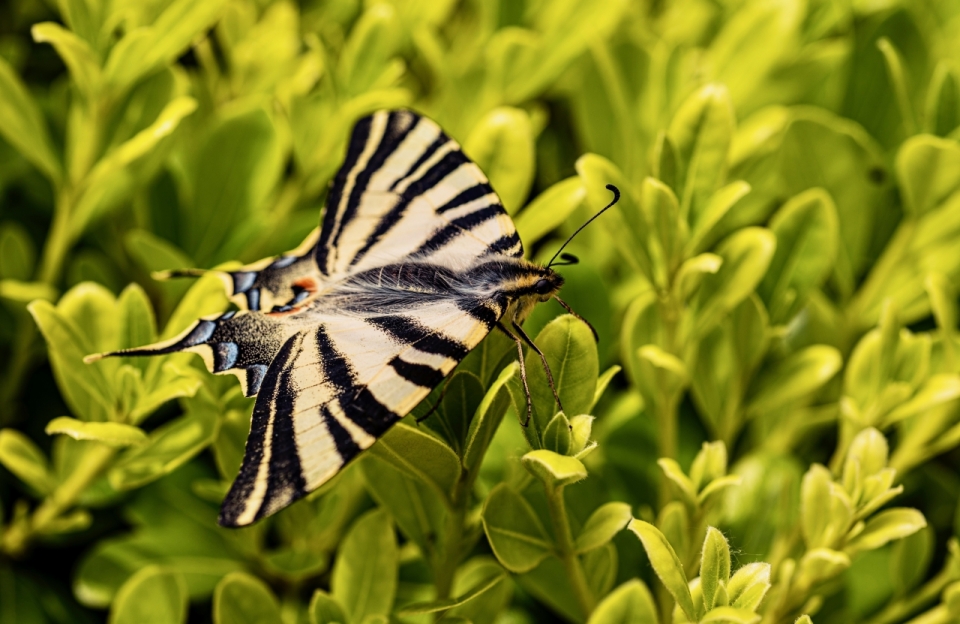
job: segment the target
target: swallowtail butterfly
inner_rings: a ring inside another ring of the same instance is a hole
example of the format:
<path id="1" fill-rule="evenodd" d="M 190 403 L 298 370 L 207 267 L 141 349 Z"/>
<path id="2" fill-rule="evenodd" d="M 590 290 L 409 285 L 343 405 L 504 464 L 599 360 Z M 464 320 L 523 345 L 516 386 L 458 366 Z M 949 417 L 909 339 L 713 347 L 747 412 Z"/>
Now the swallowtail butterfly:
<path id="1" fill-rule="evenodd" d="M 199 320 L 179 337 L 159 344 L 88 357 L 150 355 L 187 351 L 201 353 L 210 372 L 237 374 L 246 396 L 257 396 L 241 469 L 222 505 L 218 523 L 232 527 L 244 526 L 278 511 L 322 485 L 424 399 L 495 326 L 515 340 L 523 364 L 522 342 L 538 351 L 519 325 L 536 303 L 555 297 L 564 279 L 552 269 L 524 260 L 522 243 L 510 218 L 480 168 L 433 121 L 406 110 L 376 112 L 354 126 L 343 164 L 331 185 L 321 226 L 295 251 L 221 274 L 239 311 Z"/>

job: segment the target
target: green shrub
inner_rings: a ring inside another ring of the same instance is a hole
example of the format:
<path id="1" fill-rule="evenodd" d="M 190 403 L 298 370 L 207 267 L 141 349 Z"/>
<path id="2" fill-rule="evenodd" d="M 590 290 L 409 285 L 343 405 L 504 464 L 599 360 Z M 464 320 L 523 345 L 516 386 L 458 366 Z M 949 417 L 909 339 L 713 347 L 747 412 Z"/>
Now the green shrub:
<path id="1" fill-rule="evenodd" d="M 461 622 L 506 624 L 561 620 L 594 624 L 694 622 L 928 624 L 960 621 L 960 454 L 960 5 L 954 1 L 702 0 L 461 0 L 160 0 L 141 2 L 11 0 L 0 7 L 0 533 L 0 623 L 294 623 Z M 411 106 L 435 118 L 489 174 L 533 259 L 548 259 L 566 235 L 610 200 L 606 184 L 617 184 L 623 199 L 572 243 L 581 264 L 564 268 L 564 298 L 595 325 L 601 340 L 554 302 L 541 305 L 526 324 L 552 366 L 566 413 L 558 413 L 537 356 L 526 355 L 535 412 L 527 428 L 514 348 L 497 334 L 488 338 L 426 402 L 327 486 L 263 523 L 237 531 L 216 527 L 216 509 L 240 464 L 252 406 L 232 378 L 212 377 L 189 355 L 82 363 L 83 355 L 170 338 L 199 316 L 228 305 L 218 280 L 154 282 L 152 271 L 248 262 L 292 248 L 314 227 L 353 122 L 374 109 Z"/>

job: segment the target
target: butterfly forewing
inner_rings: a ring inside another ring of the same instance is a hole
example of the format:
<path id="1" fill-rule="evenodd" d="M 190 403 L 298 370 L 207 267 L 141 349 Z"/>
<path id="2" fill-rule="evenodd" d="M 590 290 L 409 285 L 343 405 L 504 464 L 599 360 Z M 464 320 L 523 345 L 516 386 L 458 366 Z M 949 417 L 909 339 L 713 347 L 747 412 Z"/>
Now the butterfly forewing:
<path id="1" fill-rule="evenodd" d="M 444 134 L 436 123 L 408 111 L 383 111 L 358 121 L 352 134 L 346 159 L 331 187 L 316 253 L 319 270 L 326 275 L 337 275 L 392 263 L 404 258 L 422 258 L 437 264 L 468 265 L 478 257 L 492 253 L 521 257 L 523 250 L 514 225 L 480 169 L 464 155 L 458 144 Z"/>

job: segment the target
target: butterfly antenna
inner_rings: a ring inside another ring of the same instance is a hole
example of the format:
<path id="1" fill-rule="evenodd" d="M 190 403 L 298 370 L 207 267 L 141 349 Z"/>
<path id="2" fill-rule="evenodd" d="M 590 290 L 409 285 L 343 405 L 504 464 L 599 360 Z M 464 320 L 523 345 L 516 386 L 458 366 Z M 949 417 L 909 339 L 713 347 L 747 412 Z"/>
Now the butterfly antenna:
<path id="1" fill-rule="evenodd" d="M 613 200 L 606 206 L 594 215 L 578 228 L 561 246 L 551 259 L 547 266 L 548 268 L 554 265 L 555 260 L 560 256 L 562 251 L 583 229 L 610 208 L 618 203 L 621 195 L 619 190 L 614 184 L 607 184 L 606 188 L 614 194 Z M 561 257 L 565 260 L 564 264 L 575 264 L 577 259 L 569 254 L 565 254 Z"/>

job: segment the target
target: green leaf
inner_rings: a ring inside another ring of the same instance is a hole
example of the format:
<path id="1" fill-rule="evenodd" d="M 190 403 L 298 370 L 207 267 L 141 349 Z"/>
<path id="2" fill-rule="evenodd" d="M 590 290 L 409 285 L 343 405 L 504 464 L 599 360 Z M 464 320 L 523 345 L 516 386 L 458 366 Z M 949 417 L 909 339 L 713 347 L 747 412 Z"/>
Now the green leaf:
<path id="1" fill-rule="evenodd" d="M 642 543 L 652 566 L 667 590 L 673 597 L 688 619 L 692 621 L 696 621 L 696 611 L 684 571 L 681 563 L 676 553 L 664 535 L 656 527 L 651 524 L 634 518 L 627 527 L 635 533 Z"/>
<path id="2" fill-rule="evenodd" d="M 122 292 L 118 300 L 118 308 L 120 324 L 119 331 L 120 339 L 118 348 L 131 348 L 151 344 L 156 341 L 156 323 L 152 306 L 144 290 L 138 284 L 130 284 Z M 143 358 L 131 358 L 130 363 L 142 371 L 146 372 L 149 362 Z"/>
<path id="3" fill-rule="evenodd" d="M 499 567 L 492 563 L 492 573 L 485 575 L 467 591 L 460 594 L 454 598 L 429 602 L 414 603 L 401 608 L 398 612 L 404 615 L 413 615 L 442 612 L 461 606 L 485 594 L 499 585 L 508 577 Z"/>
<path id="4" fill-rule="evenodd" d="M 209 314 L 222 312 L 229 302 L 225 294 L 222 280 L 214 274 L 207 274 L 197 280 L 187 292 L 171 315 L 160 337 L 163 341 L 176 336 L 193 324 L 197 319 Z M 159 360 L 153 360 L 157 362 L 156 367 L 160 365 Z"/>
<path id="5" fill-rule="evenodd" d="M 761 616 L 755 613 L 751 610 L 737 608 L 726 606 L 721 606 L 709 611 L 699 620 L 700 624 L 716 623 L 719 624 L 755 624 L 761 620 Z"/>
<path id="6" fill-rule="evenodd" d="M 697 497 L 697 489 L 694 484 L 688 476 L 684 474 L 678 462 L 669 458 L 660 458 L 657 463 L 664 475 L 680 494 L 685 503 L 695 508 Z"/>
<path id="7" fill-rule="evenodd" d="M 277 600 L 270 588 L 260 579 L 243 572 L 234 572 L 227 575 L 218 583 L 213 595 L 213 624 L 274 624 L 280 621 L 280 608 Z"/>
<path id="8" fill-rule="evenodd" d="M 763 372 L 757 382 L 757 388 L 746 409 L 753 414 L 768 413 L 807 397 L 820 388 L 838 373 L 842 366 L 842 357 L 839 351 L 833 347 L 822 345 L 814 345 L 794 353 Z"/>
<path id="9" fill-rule="evenodd" d="M 910 96 L 911 90 L 908 85 L 906 70 L 903 57 L 892 42 L 886 37 L 882 37 L 875 43 L 883 56 L 900 114 L 904 135 L 909 136 L 916 133 L 917 125 Z"/>
<path id="10" fill-rule="evenodd" d="M 464 144 L 464 150 L 476 163 L 487 176 L 509 214 L 515 214 L 523 204 L 529 193 L 533 180 L 535 165 L 535 140 L 529 116 L 524 110 L 501 106 L 491 111 L 478 122 Z"/>
<path id="11" fill-rule="evenodd" d="M 448 444 L 456 452 L 461 456 L 465 447 L 467 434 L 475 413 L 482 401 L 485 393 L 483 385 L 478 377 L 469 371 L 456 371 L 446 381 L 442 391 L 443 398 L 435 414 L 425 421 L 435 431 L 441 434 Z"/>
<path id="12" fill-rule="evenodd" d="M 800 27 L 804 22 L 806 11 L 792 4 L 758 3 L 742 6 L 730 15 L 705 52 L 705 64 L 709 72 L 709 78 L 727 86 L 730 90 L 732 100 L 738 107 L 748 105 L 758 90 L 776 69 L 779 62 L 795 62 L 790 55 L 800 36 Z"/>
<path id="13" fill-rule="evenodd" d="M 369 453 L 391 464 L 409 476 L 419 480 L 436 489 L 445 501 L 449 501 L 454 488 L 460 477 L 461 471 L 460 461 L 455 452 L 438 439 L 430 435 L 403 423 L 399 423 L 393 427 L 370 449 Z"/>
<path id="14" fill-rule="evenodd" d="M 599 220 L 622 255 L 630 264 L 633 269 L 643 274 L 649 280 L 653 280 L 653 272 L 648 248 L 648 229 L 638 201 L 632 196 L 630 183 L 619 168 L 612 162 L 596 154 L 586 154 L 576 161 L 576 170 L 587 192 L 587 204 L 592 213 L 598 211 L 610 202 L 611 196 L 605 185 L 613 184 L 621 190 L 621 199 L 617 206 L 609 211 Z"/>
<path id="15" fill-rule="evenodd" d="M 595 391 L 593 401 L 588 411 L 591 411 L 599 401 L 609 384 L 616 375 L 621 372 L 622 367 L 618 365 L 612 365 L 598 377 Z"/>
<path id="16" fill-rule="evenodd" d="M 218 426 L 218 415 L 213 407 L 195 401 L 190 406 L 186 414 L 151 431 L 147 442 L 131 450 L 118 461 L 108 474 L 111 485 L 118 490 L 126 490 L 141 486 L 168 474 L 188 461 L 213 442 L 216 438 Z"/>
<path id="17" fill-rule="evenodd" d="M 186 584 L 182 574 L 157 566 L 147 566 L 136 573 L 121 587 L 111 606 L 108 622 L 112 624 L 178 624 L 186 622 L 188 601 Z"/>
<path id="18" fill-rule="evenodd" d="M 393 82 L 385 79 L 396 74 L 396 69 L 391 66 L 391 59 L 396 53 L 401 41 L 400 23 L 397 18 L 393 5 L 386 3 L 377 3 L 365 10 L 353 27 L 340 55 L 337 71 L 340 82 L 346 86 L 346 91 L 350 94 L 360 94 L 369 90 L 374 86 L 389 86 L 384 82 Z"/>
<path id="19" fill-rule="evenodd" d="M 897 153 L 896 162 L 896 171 L 901 190 L 904 196 L 905 211 L 911 218 L 920 218 L 938 206 L 960 187 L 960 146 L 954 141 L 928 135 L 918 135 L 907 139 Z"/>
<path id="20" fill-rule="evenodd" d="M 834 578 L 850 567 L 851 563 L 850 557 L 845 553 L 826 548 L 814 548 L 806 552 L 800 560 L 798 570 L 797 582 L 806 587 L 811 587 L 816 584 Z"/>
<path id="21" fill-rule="evenodd" d="M 210 28 L 219 16 L 226 0 L 174 0 L 147 26 L 128 31 L 112 49 L 105 63 L 104 76 L 115 92 L 121 92 L 152 71 L 180 56 L 197 36 Z"/>
<path id="22" fill-rule="evenodd" d="M 489 386 L 470 423 L 462 456 L 462 462 L 464 469 L 474 474 L 479 467 L 495 434 L 505 414 L 511 403 L 511 398 L 506 385 L 517 376 L 519 369 L 519 362 L 513 362 L 502 370 L 496 379 Z"/>
<path id="23" fill-rule="evenodd" d="M 610 502 L 602 505 L 593 512 L 587 520 L 576 539 L 576 548 L 578 553 L 584 553 L 597 548 L 611 541 L 617 533 L 627 526 L 632 517 L 631 509 L 628 504 L 619 502 Z"/>
<path id="24" fill-rule="evenodd" d="M 186 95 L 173 100 L 166 105 L 153 123 L 111 151 L 97 162 L 84 181 L 82 192 L 71 214 L 70 225 L 70 235 L 75 238 L 79 237 L 90 223 L 118 205 L 132 188 L 132 176 L 131 165 L 143 159 L 157 148 L 162 141 L 174 132 L 183 118 L 194 112 L 197 107 L 197 101 Z"/>
<path id="25" fill-rule="evenodd" d="M 551 553 L 552 545 L 534 511 L 524 498 L 503 482 L 492 490 L 484 504 L 482 515 L 483 527 L 491 547 L 499 562 L 511 572 L 520 573 L 531 571 Z"/>
<path id="26" fill-rule="evenodd" d="M 691 229 L 691 233 L 685 248 L 685 256 L 703 253 L 716 241 L 717 232 L 721 229 L 717 227 L 736 204 L 751 191 L 751 185 L 739 180 L 730 183 L 714 192 L 710 197 L 698 221 Z"/>
<path id="27" fill-rule="evenodd" d="M 546 449 L 561 455 L 570 455 L 572 440 L 571 431 L 572 427 L 569 421 L 563 412 L 558 412 L 549 422 L 543 432 L 543 444 Z"/>
<path id="28" fill-rule="evenodd" d="M 444 501 L 435 489 L 419 479 L 408 476 L 408 473 L 397 468 L 391 463 L 369 453 L 360 463 L 367 489 L 380 506 L 389 510 L 398 527 L 405 536 L 414 543 L 425 553 L 432 553 L 437 547 L 436 541 L 443 533 L 447 514 Z"/>
<path id="29" fill-rule="evenodd" d="M 596 607 L 588 620 L 588 624 L 658 624 L 658 618 L 655 604 L 649 590 L 640 579 L 632 579 L 622 584 L 605 597 Z"/>
<path id="30" fill-rule="evenodd" d="M 804 614 L 797 618 L 794 624 L 813 624 L 813 622 L 809 615 Z"/>
<path id="31" fill-rule="evenodd" d="M 713 527 L 707 527 L 706 535 L 703 546 L 701 555 L 700 586 L 703 593 L 704 607 L 708 612 L 715 607 L 718 588 L 722 585 L 726 586 L 729 580 L 731 568 L 730 552 L 728 543 L 720 531 Z"/>
<path id="32" fill-rule="evenodd" d="M 756 562 L 740 567 L 730 579 L 727 588 L 728 602 L 735 608 L 755 611 L 770 587 L 770 577 L 771 567 L 768 563 Z"/>
<path id="33" fill-rule="evenodd" d="M 785 323 L 805 304 L 808 293 L 823 284 L 832 269 L 839 244 L 838 224 L 835 205 L 824 189 L 815 188 L 806 191 L 790 199 L 771 219 L 770 228 L 777 240 L 776 251 L 765 276 L 758 288 L 758 292 L 765 302 L 774 323 Z"/>
<path id="34" fill-rule="evenodd" d="M 740 230 L 727 238 L 718 245 L 716 252 L 724 261 L 716 273 L 704 275 L 703 282 L 694 302 L 697 316 L 695 332 L 700 335 L 717 323 L 722 315 L 732 309 L 750 294 L 765 275 L 776 248 L 776 239 L 771 231 L 761 228 L 749 227 Z"/>
<path id="35" fill-rule="evenodd" d="M 61 164 L 54 152 L 44 119 L 39 108 L 14 70 L 4 58 L 0 57 L 0 135 L 42 172 L 55 184 L 59 184 L 63 174 Z"/>
<path id="36" fill-rule="evenodd" d="M 803 477 L 801 492 L 801 526 L 806 544 L 810 548 L 822 546 L 831 547 L 846 531 L 853 513 L 852 504 L 833 482 L 831 473 L 825 467 L 814 463 Z"/>
<path id="37" fill-rule="evenodd" d="M 897 541 L 891 546 L 890 573 L 897 596 L 905 596 L 926 578 L 936 547 L 935 529 L 929 526 L 911 535 Z"/>
<path id="38" fill-rule="evenodd" d="M 515 226 L 527 250 L 535 243 L 566 221 L 585 200 L 587 195 L 585 187 L 579 177 L 571 177 L 554 184 L 539 194 L 515 217 Z"/>
<path id="39" fill-rule="evenodd" d="M 602 596 L 607 594 L 612 588 L 616 580 L 618 563 L 617 549 L 614 544 L 609 542 L 599 548 L 587 552 L 581 559 L 590 592 L 594 596 Z"/>
<path id="40" fill-rule="evenodd" d="M 82 338 L 76 326 L 48 302 L 37 301 L 30 304 L 28 308 L 47 342 L 49 354 L 58 386 L 72 412 L 86 420 L 104 420 L 113 413 L 114 405 L 112 388 L 106 378 L 101 364 L 85 365 L 82 359 L 96 348 Z"/>
<path id="41" fill-rule="evenodd" d="M 218 124 L 202 144 L 196 159 L 195 188 L 192 209 L 185 215 L 187 223 L 184 239 L 185 249 L 203 266 L 227 259 L 222 250 L 232 230 L 224 224 L 236 224 L 254 217 L 279 179 L 283 164 L 281 145 L 276 126 L 265 110 L 258 107 L 247 112 L 235 115 Z M 223 154 L 231 154 L 230 158 L 224 158 Z"/>
<path id="42" fill-rule="evenodd" d="M 137 427 L 120 423 L 84 422 L 68 417 L 58 417 L 49 422 L 44 430 L 50 435 L 63 434 L 78 440 L 92 440 L 116 447 L 122 447 L 140 444 L 147 440 L 147 435 L 143 430 Z"/>
<path id="43" fill-rule="evenodd" d="M 855 464 L 860 475 L 864 478 L 875 475 L 887 466 L 889 454 L 889 444 L 881 432 L 874 428 L 866 428 L 855 436 L 848 449 L 843 471 L 843 479 L 846 484 L 848 472 L 853 470 L 852 465 Z"/>
<path id="44" fill-rule="evenodd" d="M 541 449 L 526 453 L 522 458 L 522 462 L 525 468 L 544 483 L 548 488 L 561 488 L 586 478 L 587 470 L 577 458 L 560 455 L 550 450 Z"/>
<path id="45" fill-rule="evenodd" d="M 681 212 L 689 221 L 692 230 L 696 229 L 704 213 L 710 197 L 726 179 L 727 158 L 736 121 L 727 87 L 717 84 L 708 84 L 693 94 L 680 106 L 669 126 L 668 134 L 679 155 L 678 171 Z"/>
<path id="46" fill-rule="evenodd" d="M 13 429 L 0 429 L 0 463 L 15 476 L 27 485 L 39 495 L 44 496 L 52 492 L 56 485 L 56 480 L 52 473 L 47 460 L 42 451 L 25 435 Z"/>
<path id="47" fill-rule="evenodd" d="M 380 509 L 365 514 L 356 521 L 340 545 L 331 580 L 331 595 L 341 605 L 351 622 L 363 622 L 365 618 L 372 616 L 387 616 L 391 611 L 397 589 L 398 551 L 392 523 L 387 513 Z"/>
<path id="48" fill-rule="evenodd" d="M 701 445 L 701 449 L 695 457 L 691 465 L 689 476 L 695 491 L 699 491 L 706 485 L 726 475 L 728 458 L 725 444 L 721 441 L 705 442 Z"/>
<path id="49" fill-rule="evenodd" d="M 948 60 L 944 59 L 938 62 L 936 66 L 928 88 L 924 118 L 924 123 L 926 131 L 939 136 L 947 136 L 960 125 L 960 78 L 955 67 Z"/>
<path id="50" fill-rule="evenodd" d="M 334 598 L 322 590 L 318 589 L 314 593 L 308 608 L 310 620 L 310 624 L 349 624 L 349 620 L 346 616 L 344 610 Z"/>
<path id="51" fill-rule="evenodd" d="M 678 200 L 670 188 L 658 180 L 649 177 L 644 180 L 641 190 L 641 206 L 646 220 L 650 227 L 649 246 L 657 282 L 661 287 L 665 287 L 683 259 L 683 248 L 687 241 L 688 233 L 687 223 L 681 216 Z"/>
<path id="52" fill-rule="evenodd" d="M 589 329 L 586 325 L 571 315 L 563 315 L 548 323 L 534 341 L 545 355 L 552 372 L 556 389 L 566 414 L 587 414 L 593 401 L 599 369 L 597 346 Z M 530 389 L 539 426 L 541 432 L 555 413 L 555 400 L 539 357 L 532 350 L 527 353 L 525 360 Z"/>
<path id="53" fill-rule="evenodd" d="M 17 222 L 9 222 L 0 225 L 0 277 L 4 282 L 8 280 L 15 280 L 19 282 L 29 281 L 34 271 L 36 260 L 36 250 L 32 240 L 24 227 Z"/>
<path id="54" fill-rule="evenodd" d="M 876 549 L 894 540 L 902 538 L 912 534 L 927 526 L 927 522 L 923 514 L 918 510 L 906 508 L 896 508 L 883 511 L 868 520 L 865 527 L 859 534 L 846 544 L 845 551 L 851 553 Z"/>
<path id="55" fill-rule="evenodd" d="M 87 99 L 92 102 L 99 92 L 102 81 L 102 75 L 98 58 L 87 42 L 55 22 L 35 23 L 30 30 L 33 40 L 38 43 L 49 43 L 54 47 L 68 69 L 74 82 Z"/>

